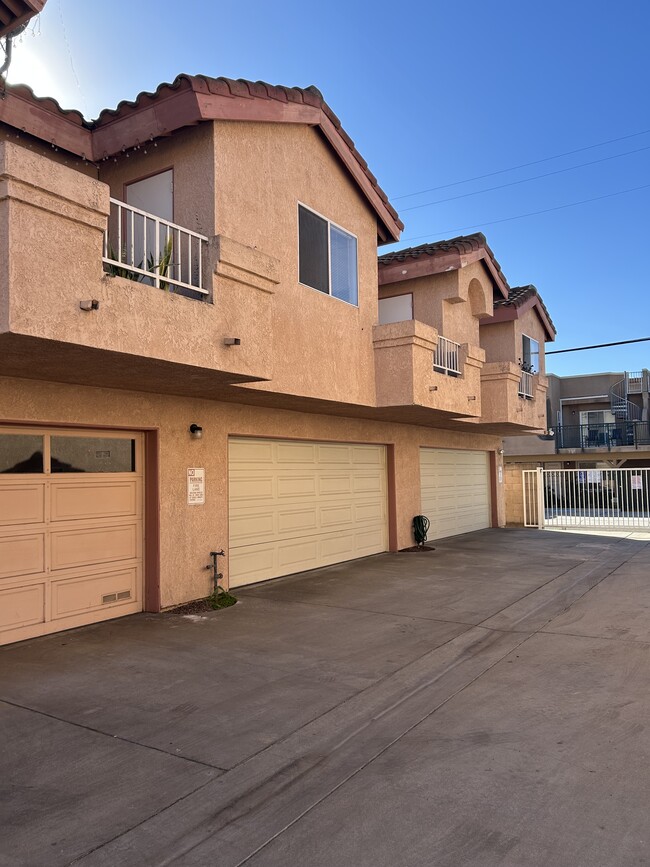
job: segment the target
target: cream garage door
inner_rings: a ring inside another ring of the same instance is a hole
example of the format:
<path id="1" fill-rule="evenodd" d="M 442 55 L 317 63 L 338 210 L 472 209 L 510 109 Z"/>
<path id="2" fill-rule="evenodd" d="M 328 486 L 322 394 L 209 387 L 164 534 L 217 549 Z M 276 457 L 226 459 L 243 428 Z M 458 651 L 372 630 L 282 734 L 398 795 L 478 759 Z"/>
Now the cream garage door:
<path id="1" fill-rule="evenodd" d="M 442 538 L 486 528 L 491 525 L 490 491 L 488 453 L 481 451 L 476 451 L 420 448 L 421 489 L 421 513 L 429 518 L 431 525 L 428 535 L 429 540 Z"/>
<path id="2" fill-rule="evenodd" d="M 388 546 L 386 464 L 385 447 L 374 445 L 231 438 L 229 445 L 229 462 L 230 586 L 235 587 L 386 551 Z"/>
<path id="3" fill-rule="evenodd" d="M 142 610 L 143 533 L 142 528 L 142 443 L 140 434 L 113 432 L 0 428 L 0 645 L 127 614 Z"/>

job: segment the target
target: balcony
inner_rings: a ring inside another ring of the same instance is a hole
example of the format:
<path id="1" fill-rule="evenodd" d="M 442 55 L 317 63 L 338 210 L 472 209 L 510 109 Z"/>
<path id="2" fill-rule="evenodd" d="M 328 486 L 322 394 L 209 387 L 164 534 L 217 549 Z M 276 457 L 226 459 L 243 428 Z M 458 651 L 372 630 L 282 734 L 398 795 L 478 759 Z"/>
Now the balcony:
<path id="1" fill-rule="evenodd" d="M 541 431 L 546 429 L 546 415 L 545 398 L 548 382 L 545 376 L 522 371 L 520 365 L 513 362 L 492 362 L 484 365 L 481 375 L 481 383 L 483 412 L 481 421 L 485 424 L 504 425 Z"/>
<path id="2" fill-rule="evenodd" d="M 461 345 L 439 335 L 437 345 L 434 352 L 433 363 L 433 369 L 437 372 L 452 376 L 460 376 L 462 372 L 460 364 Z"/>
<path id="3" fill-rule="evenodd" d="M 613 423 L 606 423 L 598 425 L 570 425 L 558 427 L 556 435 L 556 449 L 561 450 L 568 450 L 577 451 L 594 450 L 609 451 L 620 448 L 633 449 L 650 447 L 650 423 L 646 421 L 620 421 Z"/>
<path id="4" fill-rule="evenodd" d="M 373 333 L 375 360 L 377 405 L 381 407 L 426 407 L 448 418 L 475 418 L 481 415 L 480 371 L 484 360 L 484 350 L 468 344 L 459 344 L 439 335 L 436 329 L 417 320 L 410 320 L 374 326 Z"/>
<path id="5" fill-rule="evenodd" d="M 272 257 L 222 236 L 209 238 L 110 200 L 109 189 L 104 183 L 11 142 L 0 142 L 0 262 L 2 266 L 0 309 L 0 374 L 24 377 L 46 374 L 57 381 L 189 395 L 219 397 L 221 386 L 272 379 L 273 340 L 271 331 L 273 294 L 279 279 L 279 263 Z M 227 345 L 228 338 L 239 338 L 239 345 Z"/>
<path id="6" fill-rule="evenodd" d="M 110 198 L 110 211 L 107 228 L 104 234 L 103 261 L 106 273 L 112 276 L 118 276 L 165 290 L 178 291 L 190 297 L 204 297 L 210 294 L 203 284 L 203 267 L 208 238 L 193 231 L 126 204 L 118 199 Z"/>

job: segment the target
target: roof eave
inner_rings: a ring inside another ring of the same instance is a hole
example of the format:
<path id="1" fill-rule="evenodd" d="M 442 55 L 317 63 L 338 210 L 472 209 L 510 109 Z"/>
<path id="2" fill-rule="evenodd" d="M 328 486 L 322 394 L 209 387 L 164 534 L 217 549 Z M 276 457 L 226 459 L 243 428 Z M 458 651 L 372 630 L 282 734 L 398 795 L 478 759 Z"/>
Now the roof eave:
<path id="1" fill-rule="evenodd" d="M 531 309 L 535 310 L 544 328 L 546 335 L 546 342 L 554 342 L 556 336 L 556 332 L 545 311 L 538 296 L 534 296 L 527 299 L 519 305 L 513 304 L 496 308 L 492 317 L 481 320 L 481 325 L 497 324 L 502 322 L 513 321 L 520 318 L 521 315 Z"/>

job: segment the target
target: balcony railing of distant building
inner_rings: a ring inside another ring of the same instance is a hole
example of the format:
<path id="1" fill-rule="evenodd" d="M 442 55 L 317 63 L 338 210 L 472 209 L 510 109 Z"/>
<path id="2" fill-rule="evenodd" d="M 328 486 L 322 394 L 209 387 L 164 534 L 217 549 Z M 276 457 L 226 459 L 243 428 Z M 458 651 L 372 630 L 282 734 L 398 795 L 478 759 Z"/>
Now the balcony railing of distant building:
<path id="1" fill-rule="evenodd" d="M 104 238 L 103 261 L 105 271 L 109 274 L 122 277 L 159 288 L 197 297 L 209 295 L 208 291 L 203 285 L 203 269 L 204 247 L 208 240 L 205 236 L 129 205 L 119 200 L 110 198 L 110 216 Z"/>
<path id="2" fill-rule="evenodd" d="M 556 449 L 609 449 L 625 446 L 636 448 L 650 446 L 650 422 L 644 421 L 621 421 L 614 423 L 608 423 L 597 425 L 572 425 L 558 427 L 556 433 Z"/>
<path id="3" fill-rule="evenodd" d="M 433 359 L 433 369 L 438 372 L 451 376 L 457 377 L 461 375 L 460 362 L 460 344 L 443 337 L 439 336 Z"/>

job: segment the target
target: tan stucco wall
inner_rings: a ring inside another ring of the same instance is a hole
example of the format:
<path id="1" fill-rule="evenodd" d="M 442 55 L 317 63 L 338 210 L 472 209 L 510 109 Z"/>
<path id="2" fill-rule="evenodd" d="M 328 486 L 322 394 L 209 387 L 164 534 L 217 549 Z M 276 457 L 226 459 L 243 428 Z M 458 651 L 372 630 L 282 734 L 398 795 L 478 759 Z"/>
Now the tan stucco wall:
<path id="1" fill-rule="evenodd" d="M 216 178 L 216 224 L 218 233 L 280 259 L 280 279 L 273 301 L 273 327 L 274 339 L 273 382 L 250 387 L 367 405 L 374 404 L 375 393 L 372 327 L 377 322 L 377 276 L 376 219 L 332 153 L 315 129 L 306 126 L 246 123 L 216 123 L 215 130 Z M 359 304 L 358 308 L 298 283 L 298 201 L 321 214 L 358 238 Z"/>
<path id="2" fill-rule="evenodd" d="M 397 547 L 412 545 L 411 520 L 420 510 L 419 446 L 497 450 L 501 442 L 498 437 L 469 433 L 448 432 L 406 425 L 341 418 L 177 397 L 5 378 L 0 378 L 0 420 L 24 423 L 61 423 L 159 430 L 160 454 L 161 587 L 163 607 L 207 594 L 209 578 L 205 568 L 210 550 L 228 549 L 227 444 L 229 434 L 302 439 L 394 444 L 397 532 Z M 206 470 L 206 506 L 186 505 L 186 468 L 199 465 Z M 505 522 L 505 504 L 501 485 L 497 485 L 498 523 Z M 203 426 L 203 440 L 191 440 L 187 428 L 194 422 Z M 227 580 L 228 561 L 225 557 L 224 573 Z"/>
<path id="3" fill-rule="evenodd" d="M 413 315 L 415 319 L 437 329 L 441 336 L 459 343 L 465 343 L 479 347 L 479 314 L 492 313 L 492 290 L 483 266 L 477 262 L 458 270 L 410 279 L 381 286 L 379 290 L 379 298 L 385 298 L 409 293 L 413 294 Z"/>
<path id="4" fill-rule="evenodd" d="M 125 202 L 126 196 L 125 185 L 169 169 L 173 169 L 174 199 L 174 222 L 191 230 L 210 237 L 216 234 L 215 225 L 215 185 L 213 124 L 204 123 L 190 129 L 181 131 L 168 139 L 159 139 L 154 143 L 149 141 L 142 143 L 139 150 L 130 150 L 128 159 L 125 154 L 99 163 L 99 179 L 110 186 L 111 196 Z"/>
<path id="5" fill-rule="evenodd" d="M 538 341 L 540 354 L 539 373 L 545 374 L 545 331 L 536 311 L 532 308 L 519 314 L 519 318 L 503 322 L 491 322 L 489 318 L 484 320 L 481 324 L 480 335 L 480 344 L 486 353 L 487 362 L 512 361 L 518 363 L 523 357 L 523 347 L 522 338 L 524 334 Z"/>

